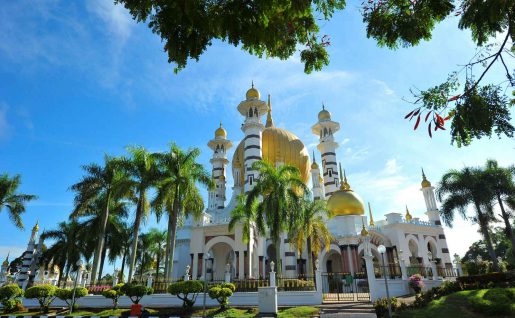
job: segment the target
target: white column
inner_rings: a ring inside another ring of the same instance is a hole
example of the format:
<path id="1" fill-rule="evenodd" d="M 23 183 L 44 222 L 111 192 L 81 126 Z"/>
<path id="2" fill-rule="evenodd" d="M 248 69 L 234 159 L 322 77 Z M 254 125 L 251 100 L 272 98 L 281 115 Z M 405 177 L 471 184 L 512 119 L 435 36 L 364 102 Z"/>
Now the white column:
<path id="1" fill-rule="evenodd" d="M 367 277 L 368 281 L 370 298 L 371 302 L 373 302 L 377 299 L 379 298 L 377 292 L 376 280 L 375 275 L 373 261 L 373 256 L 370 254 L 362 256 L 365 260 L 367 273 Z"/>
<path id="2" fill-rule="evenodd" d="M 349 265 L 349 269 L 351 273 L 351 275 L 354 275 L 355 270 L 352 258 L 350 245 L 347 245 L 347 260 Z"/>
<path id="3" fill-rule="evenodd" d="M 196 280 L 198 276 L 198 253 L 194 253 L 193 255 L 192 278 L 194 280 Z"/>
<path id="4" fill-rule="evenodd" d="M 245 277 L 244 274 L 244 251 L 242 250 L 240 251 L 239 252 L 239 278 L 242 279 Z"/>

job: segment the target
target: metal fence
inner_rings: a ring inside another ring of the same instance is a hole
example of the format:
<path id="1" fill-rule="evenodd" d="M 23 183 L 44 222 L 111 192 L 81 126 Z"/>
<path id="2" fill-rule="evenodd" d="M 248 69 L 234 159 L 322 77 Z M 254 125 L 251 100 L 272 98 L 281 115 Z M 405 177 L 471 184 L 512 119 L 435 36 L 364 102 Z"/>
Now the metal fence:
<path id="1" fill-rule="evenodd" d="M 370 300 L 370 297 L 368 281 L 365 273 L 356 273 L 354 276 L 349 273 L 322 273 L 322 285 L 323 301 L 328 302 L 362 301 L 366 301 Z"/>
<path id="2" fill-rule="evenodd" d="M 409 277 L 415 274 L 418 274 L 425 278 L 430 279 L 434 278 L 433 277 L 432 268 L 430 267 L 420 266 L 416 265 L 406 266 L 407 276 Z"/>
<path id="3" fill-rule="evenodd" d="M 389 263 L 391 264 L 386 264 L 385 266 L 378 264 L 374 264 L 374 269 L 375 277 L 378 278 L 384 277 L 385 271 L 385 267 L 386 269 L 386 273 L 390 279 L 402 278 L 402 273 L 400 265 L 396 263 Z"/>
<path id="4" fill-rule="evenodd" d="M 437 270 L 438 276 L 441 277 L 445 278 L 450 277 L 457 277 L 459 276 L 456 268 L 444 267 L 438 267 Z"/>

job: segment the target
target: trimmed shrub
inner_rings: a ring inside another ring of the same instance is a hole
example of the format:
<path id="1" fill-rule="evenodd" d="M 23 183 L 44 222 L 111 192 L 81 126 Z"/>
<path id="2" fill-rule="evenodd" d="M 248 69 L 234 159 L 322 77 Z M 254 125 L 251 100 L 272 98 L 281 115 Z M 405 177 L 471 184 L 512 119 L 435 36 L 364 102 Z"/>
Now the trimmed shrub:
<path id="1" fill-rule="evenodd" d="M 411 276 L 410 276 L 408 280 L 408 285 L 414 290 L 416 294 L 420 293 L 424 286 L 423 279 L 421 275 L 419 274 L 415 274 Z"/>
<path id="2" fill-rule="evenodd" d="M 511 284 L 515 283 L 515 271 L 509 272 L 498 272 L 485 274 L 481 275 L 463 276 L 458 277 L 457 281 L 462 285 L 463 289 L 481 289 L 488 288 L 488 286 L 492 286 L 492 284 L 488 284 L 493 282 L 493 286 L 499 287 L 506 287 L 511 286 Z"/>
<path id="3" fill-rule="evenodd" d="M 0 301 L 4 308 L 4 313 L 10 313 L 22 310 L 23 308 L 22 302 L 20 298 L 23 296 L 23 290 L 16 284 L 11 284 L 0 287 Z"/>
<path id="4" fill-rule="evenodd" d="M 45 285 L 41 285 L 35 286 L 28 288 L 25 292 L 25 298 L 32 299 L 37 299 L 40 306 L 40 312 L 44 313 L 48 313 L 48 307 L 56 297 L 55 294 L 58 287 L 47 284 Z"/>
<path id="5" fill-rule="evenodd" d="M 225 283 L 218 285 L 214 286 L 209 289 L 209 297 L 212 299 L 216 299 L 220 305 L 221 310 L 225 310 L 228 306 L 229 302 L 229 298 L 232 296 L 234 291 L 235 291 L 236 287 L 234 284 L 230 283 Z"/>
<path id="6" fill-rule="evenodd" d="M 388 317 L 388 298 L 384 297 L 386 298 L 380 298 L 374 302 L 374 308 L 376 312 L 377 317 L 380 318 L 384 317 Z M 396 312 L 394 311 L 399 307 L 399 303 L 397 299 L 398 298 L 393 297 L 391 298 L 390 299 L 392 312 Z"/>
<path id="7" fill-rule="evenodd" d="M 184 281 L 173 283 L 168 287 L 168 292 L 171 294 L 176 296 L 183 301 L 183 307 L 190 310 L 193 306 L 199 293 L 203 291 L 203 282 L 196 280 L 187 280 L 189 281 Z"/>
<path id="8" fill-rule="evenodd" d="M 124 285 L 120 288 L 122 292 L 130 298 L 134 305 L 135 304 L 139 304 L 139 302 L 145 295 L 149 295 L 153 293 L 153 289 L 145 286 L 132 283 L 129 283 Z"/>
<path id="9" fill-rule="evenodd" d="M 66 302 L 66 304 L 70 307 L 75 307 L 75 304 L 77 300 L 78 299 L 87 295 L 88 295 L 88 291 L 86 288 L 82 287 L 76 287 L 75 290 L 75 296 L 73 293 L 74 289 L 62 288 L 58 288 L 55 293 L 55 296 L 60 299 Z"/>
<path id="10" fill-rule="evenodd" d="M 120 297 L 125 294 L 122 290 L 122 288 L 124 284 L 116 284 L 112 289 L 106 290 L 103 291 L 102 294 L 105 298 L 112 299 L 113 303 L 113 309 L 117 309 L 119 297 Z"/>

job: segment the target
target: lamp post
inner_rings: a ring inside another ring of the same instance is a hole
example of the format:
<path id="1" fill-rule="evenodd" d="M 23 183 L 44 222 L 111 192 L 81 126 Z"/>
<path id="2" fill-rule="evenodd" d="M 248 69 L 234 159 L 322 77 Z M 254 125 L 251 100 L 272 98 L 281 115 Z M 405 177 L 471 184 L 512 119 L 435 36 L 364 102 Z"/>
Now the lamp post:
<path id="1" fill-rule="evenodd" d="M 384 258 L 384 253 L 386 252 L 386 248 L 384 245 L 380 245 L 377 249 L 378 251 L 381 255 L 383 266 L 383 274 L 385 282 L 386 293 L 388 308 L 388 317 L 392 317 L 391 303 L 389 293 L 387 278 L 386 271 L 386 266 Z"/>
<path id="2" fill-rule="evenodd" d="M 75 279 L 74 286 L 72 294 L 72 300 L 70 305 L 70 309 L 69 311 L 70 315 L 72 314 L 74 302 L 75 302 L 75 296 L 77 285 L 78 279 L 82 272 L 82 267 L 83 263 L 82 260 L 79 259 L 76 264 L 77 266 L 77 273 Z"/>
<path id="3" fill-rule="evenodd" d="M 203 273 L 204 283 L 204 288 L 203 307 L 203 317 L 206 317 L 206 302 L 207 284 L 207 274 L 206 276 L 207 268 L 207 262 L 210 257 L 211 259 L 211 255 L 210 252 L 207 252 L 204 259 Z"/>

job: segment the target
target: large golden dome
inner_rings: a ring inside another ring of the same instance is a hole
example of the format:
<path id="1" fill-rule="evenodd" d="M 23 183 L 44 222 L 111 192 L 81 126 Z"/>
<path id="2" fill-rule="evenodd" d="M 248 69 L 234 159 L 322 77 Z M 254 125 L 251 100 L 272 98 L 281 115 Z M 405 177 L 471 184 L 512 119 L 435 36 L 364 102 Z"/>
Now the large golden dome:
<path id="1" fill-rule="evenodd" d="M 266 127 L 262 134 L 262 158 L 267 161 L 275 165 L 278 162 L 294 166 L 298 168 L 301 174 L 301 177 L 305 184 L 307 184 L 309 179 L 310 163 L 309 153 L 300 139 L 292 133 L 284 129 L 273 127 Z M 233 169 L 240 163 L 244 163 L 244 141 L 241 141 L 237 147 L 234 155 L 232 159 L 232 165 Z M 244 184 L 244 173 L 240 173 L 240 184 Z"/>
<path id="2" fill-rule="evenodd" d="M 330 197 L 327 202 L 327 208 L 333 216 L 358 215 L 364 215 L 364 205 L 363 201 L 360 196 L 351 189 L 345 178 L 341 180 L 341 184 L 340 189 L 334 192 Z M 341 175 L 341 168 L 340 173 Z"/>

